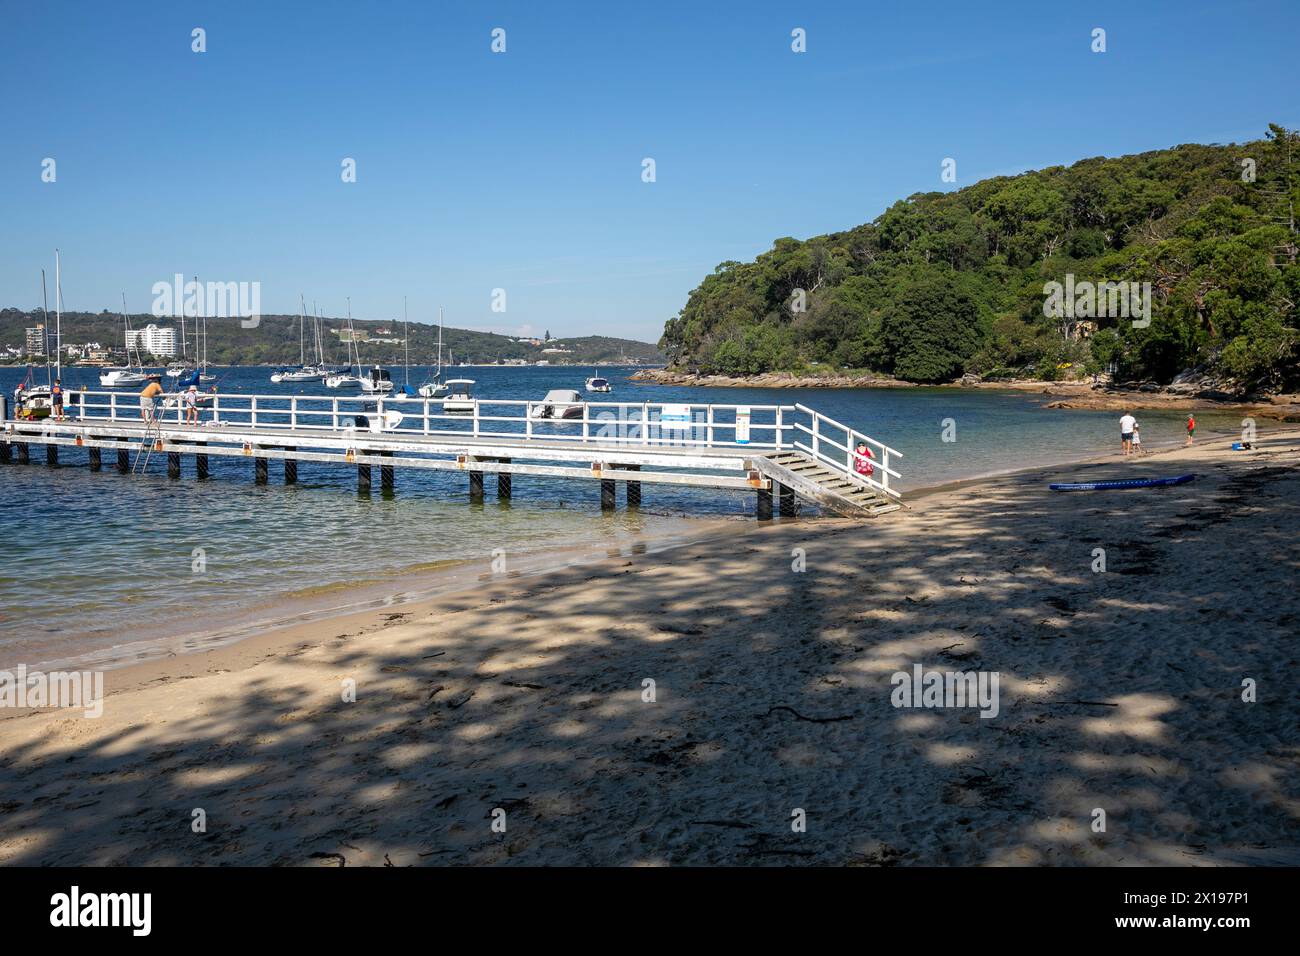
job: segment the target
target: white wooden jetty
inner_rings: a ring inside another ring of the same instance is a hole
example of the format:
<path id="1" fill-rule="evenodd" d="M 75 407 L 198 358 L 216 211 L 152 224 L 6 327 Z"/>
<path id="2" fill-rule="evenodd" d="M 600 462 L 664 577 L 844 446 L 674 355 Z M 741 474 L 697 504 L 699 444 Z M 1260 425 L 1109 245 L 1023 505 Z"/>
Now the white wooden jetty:
<path id="1" fill-rule="evenodd" d="M 299 462 L 333 463 L 357 468 L 359 489 L 370 489 L 373 468 L 379 467 L 382 487 L 393 488 L 395 468 L 467 472 L 471 498 L 483 497 L 483 475 L 496 474 L 498 497 L 509 498 L 513 476 L 600 481 L 602 507 L 615 507 L 616 482 L 624 482 L 626 503 L 639 506 L 644 483 L 754 491 L 758 518 L 771 518 L 775 495 L 781 515 L 794 515 L 796 495 L 844 516 L 876 516 L 900 508 L 898 451 L 802 405 L 733 405 L 649 402 L 584 402 L 580 418 L 540 418 L 540 403 L 520 400 L 475 399 L 470 409 L 448 410 L 443 399 L 337 395 L 202 394 L 198 423 L 188 422 L 176 395 L 167 396 L 146 423 L 136 393 L 70 389 L 63 420 L 16 418 L 13 404 L 0 397 L 0 462 L 29 462 L 31 444 L 45 445 L 47 462 L 57 463 L 60 447 L 86 448 L 91 469 L 102 468 L 102 451 L 116 452 L 116 466 L 122 472 L 138 471 L 165 457 L 169 476 L 180 477 L 182 455 L 193 455 L 197 477 L 207 478 L 209 456 L 251 458 L 256 482 L 267 482 L 269 461 L 282 461 L 285 482 L 295 482 Z M 854 469 L 854 449 L 860 440 L 872 451 L 872 476 Z"/>

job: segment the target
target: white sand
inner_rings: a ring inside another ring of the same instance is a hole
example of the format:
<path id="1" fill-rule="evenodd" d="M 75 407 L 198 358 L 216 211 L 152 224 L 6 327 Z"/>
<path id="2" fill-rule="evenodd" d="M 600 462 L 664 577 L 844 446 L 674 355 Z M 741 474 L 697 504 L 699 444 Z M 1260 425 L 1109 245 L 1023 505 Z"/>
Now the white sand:
<path id="1" fill-rule="evenodd" d="M 920 499 L 914 510 L 864 524 L 835 519 L 740 528 L 728 538 L 533 579 L 498 580 L 400 613 L 370 612 L 252 638 L 234 646 L 110 672 L 104 716 L 97 721 L 50 711 L 0 718 L 0 862 L 14 864 L 674 864 L 1300 864 L 1300 666 L 1297 662 L 1300 433 L 1273 436 L 1253 455 L 1210 447 L 1051 472 L 1053 478 L 1200 473 L 1181 488 L 1105 493 L 1051 494 L 1045 472 L 986 481 Z M 1000 716 L 982 720 L 972 709 L 895 709 L 889 675 L 918 663 L 947 670 L 997 671 L 1001 676 Z M 1258 702 L 1241 702 L 1242 678 L 1258 682 Z M 807 811 L 807 833 L 791 832 L 793 809 Z M 1094 808 L 1107 811 L 1107 832 L 1091 832 Z M 191 832 L 193 809 L 206 811 L 207 833 Z M 357 681 L 357 703 L 340 700 L 345 678 Z M 1108 572 L 1093 574 L 1094 548 L 1105 548 Z M 794 548 L 805 549 L 806 572 L 791 571 Z M 642 702 L 644 679 L 656 681 L 657 702 Z M 490 829 L 495 808 L 505 810 L 506 833 Z"/>

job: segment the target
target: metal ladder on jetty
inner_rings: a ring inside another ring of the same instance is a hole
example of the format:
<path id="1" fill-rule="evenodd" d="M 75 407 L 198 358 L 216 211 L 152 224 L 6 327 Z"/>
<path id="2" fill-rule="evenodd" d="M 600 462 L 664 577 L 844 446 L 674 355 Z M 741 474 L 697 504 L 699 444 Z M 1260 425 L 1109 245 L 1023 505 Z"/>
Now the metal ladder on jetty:
<path id="1" fill-rule="evenodd" d="M 156 414 L 148 420 L 143 438 L 140 445 L 137 449 L 132 465 L 132 474 L 147 472 L 147 468 L 154 449 L 161 441 L 161 416 Z"/>

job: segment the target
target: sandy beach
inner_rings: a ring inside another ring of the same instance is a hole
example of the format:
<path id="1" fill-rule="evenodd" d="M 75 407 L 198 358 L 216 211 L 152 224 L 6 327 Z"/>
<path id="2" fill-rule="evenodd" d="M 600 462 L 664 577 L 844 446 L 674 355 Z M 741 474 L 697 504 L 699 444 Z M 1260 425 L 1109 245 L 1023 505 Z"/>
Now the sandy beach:
<path id="1" fill-rule="evenodd" d="M 303 623 L 214 649 L 106 672 L 103 717 L 64 711 L 0 711 L 0 864 L 397 866 L 462 864 L 1179 865 L 1300 864 L 1300 592 L 1300 430 L 1272 432 L 1253 452 L 1234 452 L 1222 441 L 1162 453 L 985 479 L 916 496 L 909 510 L 866 522 L 831 519 L 753 524 L 658 554 L 627 554 L 537 577 L 484 576 L 471 588 L 420 603 Z M 891 676 L 914 667 L 999 674 L 1000 706 L 993 718 L 968 708 L 896 708 Z M 1047 481 L 1188 474 L 1198 479 L 1178 488 L 1056 494 Z M 1254 681 L 1256 701 L 1243 702 L 1243 680 Z"/>

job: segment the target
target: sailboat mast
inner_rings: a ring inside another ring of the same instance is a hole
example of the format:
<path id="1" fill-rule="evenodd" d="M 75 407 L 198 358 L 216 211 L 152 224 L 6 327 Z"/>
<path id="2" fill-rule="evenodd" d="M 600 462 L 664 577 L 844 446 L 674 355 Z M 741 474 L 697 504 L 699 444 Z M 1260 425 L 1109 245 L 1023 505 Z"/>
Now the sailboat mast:
<path id="1" fill-rule="evenodd" d="M 60 252 L 56 247 L 56 339 L 55 378 L 61 378 L 61 277 Z"/>
<path id="2" fill-rule="evenodd" d="M 440 304 L 439 311 L 439 323 L 436 377 L 440 377 L 442 372 L 442 354 L 443 332 L 444 317 L 443 316 L 443 308 Z"/>
<path id="3" fill-rule="evenodd" d="M 404 296 L 404 363 L 405 369 L 404 380 L 406 385 L 409 386 L 409 319 L 407 305 L 407 297 Z"/>
<path id="4" fill-rule="evenodd" d="M 50 367 L 50 357 L 48 325 L 48 295 L 46 285 L 46 274 L 44 269 L 42 269 L 43 315 L 43 342 L 45 353 L 47 369 L 47 387 L 52 388 L 52 377 Z M 29 365 L 29 375 L 30 373 L 30 363 Z"/>
<path id="5" fill-rule="evenodd" d="M 194 277 L 194 283 L 196 299 L 196 312 L 194 328 L 196 338 L 195 359 L 195 364 L 198 364 L 198 352 L 199 350 L 198 341 L 200 317 L 205 316 L 205 310 L 203 300 L 203 296 L 197 274 Z"/>
<path id="6" fill-rule="evenodd" d="M 300 292 L 300 368 L 305 366 L 305 296 Z"/>

